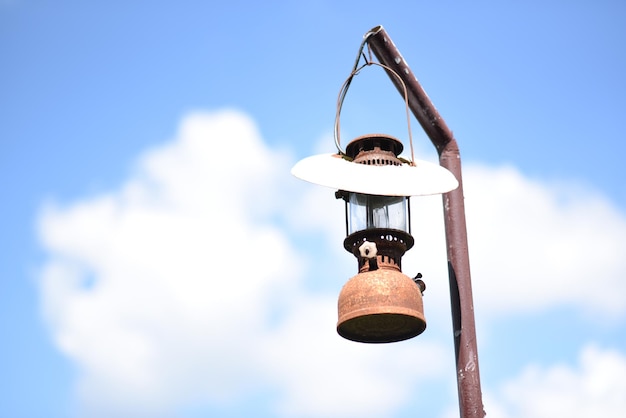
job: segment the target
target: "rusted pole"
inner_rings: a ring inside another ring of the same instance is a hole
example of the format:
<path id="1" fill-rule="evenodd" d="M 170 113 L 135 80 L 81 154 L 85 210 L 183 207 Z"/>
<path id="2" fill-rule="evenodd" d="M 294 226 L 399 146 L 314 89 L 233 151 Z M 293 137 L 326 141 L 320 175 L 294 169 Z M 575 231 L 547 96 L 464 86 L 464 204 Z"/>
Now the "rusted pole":
<path id="1" fill-rule="evenodd" d="M 447 248 L 450 290 L 460 414 L 462 418 L 481 418 L 485 416 L 482 400 L 478 359 L 467 237 L 460 153 L 457 143 L 451 132 L 382 26 L 377 26 L 366 34 L 368 45 L 381 63 L 394 71 L 401 77 L 407 88 L 409 107 L 436 148 L 439 155 L 440 165 L 451 171 L 459 181 L 459 188 L 443 195 L 444 214 Z M 390 78 L 403 96 L 402 85 L 395 75 L 388 72 Z"/>

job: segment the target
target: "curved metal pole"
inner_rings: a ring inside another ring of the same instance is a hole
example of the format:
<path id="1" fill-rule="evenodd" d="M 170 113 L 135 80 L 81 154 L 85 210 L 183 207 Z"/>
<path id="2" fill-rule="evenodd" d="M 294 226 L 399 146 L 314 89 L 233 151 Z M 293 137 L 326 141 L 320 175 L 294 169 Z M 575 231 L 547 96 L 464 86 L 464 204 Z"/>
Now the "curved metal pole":
<path id="1" fill-rule="evenodd" d="M 481 418 L 485 416 L 482 400 L 479 369 L 469 261 L 460 154 L 458 146 L 451 132 L 382 26 L 377 26 L 368 32 L 368 45 L 381 63 L 397 72 L 403 80 L 408 90 L 409 107 L 436 148 L 439 156 L 440 165 L 451 171 L 459 181 L 459 188 L 443 195 L 444 218 L 446 235 L 451 303 L 455 349 L 456 366 L 460 414 L 462 418 Z M 396 76 L 388 72 L 389 78 L 403 95 L 403 88 Z"/>

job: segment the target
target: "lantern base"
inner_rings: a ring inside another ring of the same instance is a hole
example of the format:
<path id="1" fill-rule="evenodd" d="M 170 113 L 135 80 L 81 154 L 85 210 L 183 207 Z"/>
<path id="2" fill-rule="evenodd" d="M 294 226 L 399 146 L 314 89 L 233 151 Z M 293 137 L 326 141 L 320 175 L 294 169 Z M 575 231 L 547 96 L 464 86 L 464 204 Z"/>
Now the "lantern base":
<path id="1" fill-rule="evenodd" d="M 368 343 L 386 343 L 402 341 L 416 336 L 422 333 L 426 327 L 421 293 L 417 284 L 407 276 L 394 269 L 379 269 L 374 271 L 359 273 L 348 281 L 340 293 L 338 304 L 339 318 L 336 331 L 343 337 L 353 341 Z"/>
<path id="2" fill-rule="evenodd" d="M 393 313 L 378 313 L 376 314 L 362 315 L 338 324 L 337 331 L 342 337 L 355 342 L 372 343 L 389 343 L 403 341 L 414 337 L 422 333 L 426 329 L 426 324 L 425 320 L 414 315 L 408 315 Z"/>

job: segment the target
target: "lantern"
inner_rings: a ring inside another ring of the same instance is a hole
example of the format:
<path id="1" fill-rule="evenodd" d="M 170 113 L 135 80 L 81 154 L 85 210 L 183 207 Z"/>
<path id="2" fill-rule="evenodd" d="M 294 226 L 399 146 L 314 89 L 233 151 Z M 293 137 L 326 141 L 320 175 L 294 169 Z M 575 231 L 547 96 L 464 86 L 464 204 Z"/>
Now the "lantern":
<path id="1" fill-rule="evenodd" d="M 349 143 L 344 154 L 330 154 L 313 156 L 303 159 L 293 167 L 292 174 L 301 179 L 317 184 L 337 189 L 336 196 L 344 200 L 346 205 L 346 236 L 343 247 L 357 258 L 358 273 L 345 284 L 339 296 L 337 332 L 343 337 L 355 341 L 371 343 L 395 342 L 418 336 L 426 327 L 422 298 L 423 284 L 415 281 L 401 272 L 401 257 L 413 246 L 414 240 L 410 232 L 410 212 L 409 197 L 445 193 L 458 187 L 457 179 L 447 170 L 435 164 L 424 161 L 407 162 L 399 157 L 403 149 L 402 142 L 390 136 L 378 134 L 359 137 Z"/>
<path id="2" fill-rule="evenodd" d="M 345 284 L 339 295 L 337 332 L 343 337 L 357 342 L 378 343 L 402 341 L 418 335 L 426 328 L 422 297 L 425 286 L 418 276 L 415 281 L 401 272 L 401 257 L 415 244 L 410 229 L 410 212 L 409 197 L 446 193 L 458 187 L 458 182 L 452 173 L 439 165 L 414 159 L 410 124 L 408 94 L 402 78 L 389 67 L 366 59 L 364 66 L 358 67 L 367 37 L 361 45 L 353 70 L 340 89 L 336 113 L 334 135 L 338 153 L 312 156 L 299 161 L 292 169 L 293 175 L 306 181 L 336 189 L 336 197 L 344 200 L 346 205 L 346 236 L 343 247 L 357 258 L 358 273 Z M 403 144 L 396 138 L 381 134 L 365 135 L 352 140 L 342 152 L 340 144 L 340 114 L 344 99 L 354 77 L 365 67 L 372 65 L 380 66 L 397 79 L 404 92 L 409 139 L 411 147 L 411 161 L 401 158 Z"/>

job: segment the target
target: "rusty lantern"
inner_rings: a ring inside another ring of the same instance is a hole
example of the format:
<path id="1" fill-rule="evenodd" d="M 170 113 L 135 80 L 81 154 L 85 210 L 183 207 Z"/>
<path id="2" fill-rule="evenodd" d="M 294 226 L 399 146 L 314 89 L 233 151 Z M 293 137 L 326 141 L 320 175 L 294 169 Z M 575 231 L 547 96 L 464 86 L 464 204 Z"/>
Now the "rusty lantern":
<path id="1" fill-rule="evenodd" d="M 421 280 L 414 280 L 401 272 L 402 256 L 415 244 L 410 229 L 410 196 L 428 195 L 445 193 L 458 187 L 458 181 L 450 171 L 436 164 L 414 159 L 410 123 L 407 91 L 401 78 L 389 67 L 369 61 L 363 67 L 358 67 L 361 51 L 352 72 L 340 90 L 335 121 L 334 137 L 338 153 L 312 156 L 299 161 L 292 169 L 292 174 L 301 179 L 337 190 L 336 197 L 344 200 L 346 207 L 346 236 L 343 247 L 355 256 L 358 262 L 358 273 L 345 284 L 339 296 L 337 332 L 343 337 L 354 341 L 370 343 L 382 343 L 406 340 L 422 333 L 426 327 L 423 309 L 422 293 L 425 286 Z M 409 160 L 400 157 L 404 145 L 397 139 L 383 134 L 372 134 L 359 137 L 350 142 L 343 151 L 340 144 L 340 115 L 343 101 L 354 76 L 363 68 L 373 64 L 379 65 L 397 77 L 404 90 L 411 155 Z"/>
<path id="2" fill-rule="evenodd" d="M 402 142 L 390 136 L 378 134 L 359 137 L 349 143 L 344 154 L 332 154 L 318 155 L 303 159 L 293 167 L 292 172 L 296 177 L 317 184 L 338 189 L 336 196 L 344 200 L 346 205 L 346 236 L 343 247 L 355 256 L 358 262 L 358 274 L 350 279 L 341 290 L 338 303 L 338 318 L 337 331 L 342 337 L 355 341 L 371 343 L 395 342 L 411 338 L 423 332 L 426 326 L 422 300 L 423 282 L 414 280 L 401 272 L 401 257 L 413 246 L 414 240 L 410 233 L 410 211 L 409 196 L 444 193 L 457 187 L 458 183 L 452 173 L 438 165 L 424 161 L 407 162 L 399 157 L 403 149 Z"/>

